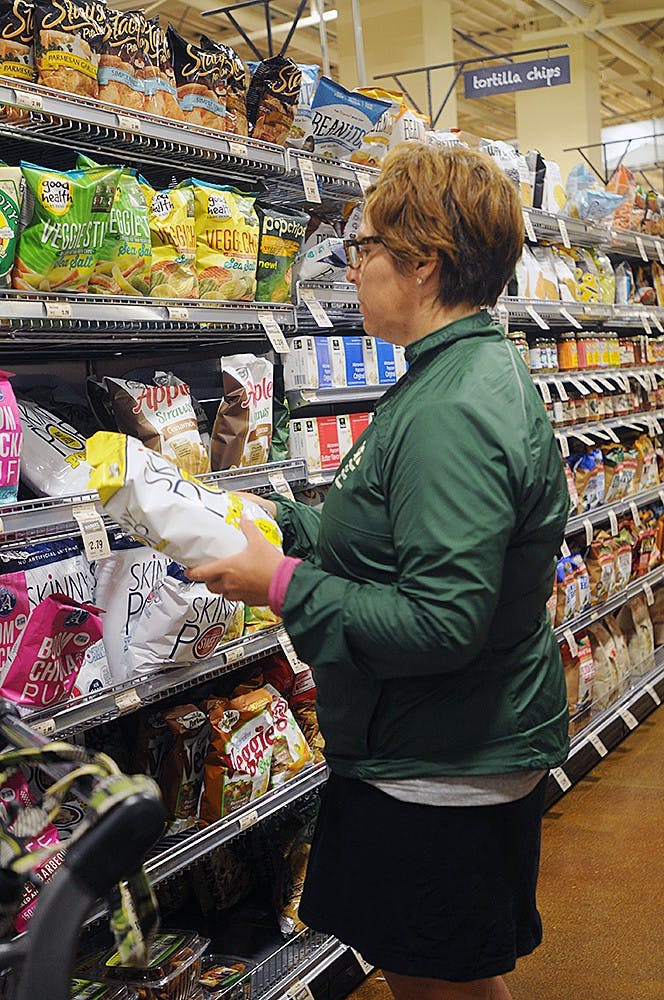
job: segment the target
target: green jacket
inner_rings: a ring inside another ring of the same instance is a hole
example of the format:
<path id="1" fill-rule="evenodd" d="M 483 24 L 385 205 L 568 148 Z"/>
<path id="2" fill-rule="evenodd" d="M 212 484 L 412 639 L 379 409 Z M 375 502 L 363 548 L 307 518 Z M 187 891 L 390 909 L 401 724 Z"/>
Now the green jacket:
<path id="1" fill-rule="evenodd" d="M 364 779 L 504 773 L 561 765 L 568 751 L 568 715 L 564 673 L 545 603 L 550 596 L 556 556 L 570 506 L 561 460 L 542 402 L 520 357 L 485 311 L 429 334 L 406 350 L 410 370 L 377 404 L 374 420 L 343 462 L 320 513 L 295 502 L 280 500 L 277 507 L 286 553 L 306 559 L 294 572 L 283 607 L 284 624 L 300 657 L 314 667 L 319 718 L 329 764 L 339 774 Z"/>

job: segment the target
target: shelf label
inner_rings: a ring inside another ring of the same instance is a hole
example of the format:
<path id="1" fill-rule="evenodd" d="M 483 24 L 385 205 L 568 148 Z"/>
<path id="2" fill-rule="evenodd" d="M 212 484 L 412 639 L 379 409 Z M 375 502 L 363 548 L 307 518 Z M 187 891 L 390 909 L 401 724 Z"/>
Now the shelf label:
<path id="1" fill-rule="evenodd" d="M 546 382 L 538 382 L 538 387 L 544 402 L 549 404 L 551 401 L 551 395 L 548 383 Z"/>
<path id="2" fill-rule="evenodd" d="M 253 809 L 239 817 L 239 827 L 241 831 L 247 830 L 258 822 L 259 818 L 259 814 L 257 809 Z"/>
<path id="3" fill-rule="evenodd" d="M 567 542 L 565 538 L 562 543 L 560 548 L 560 552 L 563 558 L 569 558 L 571 555 L 571 553 Z"/>
<path id="4" fill-rule="evenodd" d="M 179 307 L 167 306 L 166 308 L 168 319 L 171 321 L 178 322 L 187 321 L 189 318 L 189 310 L 185 307 Z"/>
<path id="5" fill-rule="evenodd" d="M 306 200 L 310 203 L 315 203 L 320 204 L 322 201 L 313 165 L 311 161 L 305 158 L 298 158 L 298 163 L 302 182 Z"/>
<path id="6" fill-rule="evenodd" d="M 643 388 L 648 392 L 649 386 L 648 382 L 643 374 L 639 373 L 632 373 L 635 379 L 641 386 Z"/>
<path id="7" fill-rule="evenodd" d="M 558 225 L 563 244 L 567 249 L 571 249 L 571 244 L 565 220 L 559 216 L 558 219 Z"/>
<path id="8" fill-rule="evenodd" d="M 284 474 L 283 471 L 277 470 L 278 471 L 273 471 L 268 474 L 268 479 L 274 491 L 289 499 L 294 499 L 293 491 Z"/>
<path id="9" fill-rule="evenodd" d="M 142 128 L 142 124 L 140 120 L 134 116 L 117 113 L 116 116 L 119 128 L 124 131 L 137 134 L 141 132 Z"/>
<path id="10" fill-rule="evenodd" d="M 290 352 L 290 348 L 288 343 L 279 324 L 272 313 L 263 311 L 258 313 L 258 318 L 274 350 L 280 354 L 286 354 Z"/>
<path id="11" fill-rule="evenodd" d="M 503 328 L 506 336 L 509 334 L 509 311 L 507 307 L 504 303 L 499 302 L 496 308 L 496 316 L 497 320 Z"/>
<path id="12" fill-rule="evenodd" d="M 359 170 L 355 170 L 355 176 L 364 197 L 370 185 L 374 182 L 372 178 L 363 171 Z"/>
<path id="13" fill-rule="evenodd" d="M 565 792 L 572 786 L 572 783 L 562 768 L 559 767 L 554 769 L 550 772 L 562 791 Z"/>
<path id="14" fill-rule="evenodd" d="M 619 526 L 617 516 L 614 510 L 610 510 L 608 514 L 610 529 L 612 536 L 616 536 L 619 531 Z"/>
<path id="15" fill-rule="evenodd" d="M 367 976 L 374 969 L 373 965 L 367 962 L 357 950 L 353 948 L 351 950 L 359 965 L 363 973 Z"/>
<path id="16" fill-rule="evenodd" d="M 556 439 L 560 447 L 562 456 L 563 458 L 567 458 L 570 454 L 568 441 L 566 435 L 560 435 L 556 434 Z"/>
<path id="17" fill-rule="evenodd" d="M 135 688 L 130 689 L 119 693 L 115 696 L 115 702 L 119 712 L 123 714 L 135 711 L 141 706 L 142 702 Z"/>
<path id="18" fill-rule="evenodd" d="M 630 501 L 629 508 L 633 519 L 636 526 L 640 527 L 641 524 L 639 512 L 635 501 Z"/>
<path id="19" fill-rule="evenodd" d="M 609 438 L 614 442 L 619 443 L 619 438 L 611 426 L 607 425 L 603 429 L 605 430 Z"/>
<path id="20" fill-rule="evenodd" d="M 638 727 L 639 723 L 638 719 L 634 716 L 628 708 L 624 707 L 620 707 L 617 711 L 617 713 L 631 731 Z"/>
<path id="21" fill-rule="evenodd" d="M 661 240 L 657 239 L 655 242 L 657 253 L 660 262 L 664 267 L 664 244 Z"/>
<path id="22" fill-rule="evenodd" d="M 522 212 L 525 231 L 528 240 L 533 243 L 537 243 L 538 241 L 530 214 L 524 209 Z"/>
<path id="23" fill-rule="evenodd" d="M 608 755 L 608 750 L 598 734 L 592 732 L 588 737 L 588 741 L 602 758 Z"/>
<path id="24" fill-rule="evenodd" d="M 247 144 L 239 141 L 231 140 L 227 140 L 229 155 L 239 157 L 247 157 L 248 153 L 248 149 Z"/>
<path id="25" fill-rule="evenodd" d="M 592 522 L 586 517 L 583 521 L 583 525 L 585 530 L 586 544 L 589 547 L 592 543 L 594 535 L 594 531 Z"/>
<path id="26" fill-rule="evenodd" d="M 98 560 L 111 556 L 111 552 L 107 529 L 101 516 L 93 503 L 73 506 L 72 515 L 79 527 L 81 533 L 85 554 L 89 561 Z"/>
<path id="27" fill-rule="evenodd" d="M 603 393 L 603 387 L 598 383 L 589 377 L 587 377 L 586 382 L 589 387 L 591 391 L 597 392 L 601 394 Z"/>
<path id="28" fill-rule="evenodd" d="M 570 431 L 571 435 L 582 441 L 585 445 L 594 445 L 595 443 L 592 438 L 577 431 Z"/>
<path id="29" fill-rule="evenodd" d="M 305 288 L 300 288 L 300 299 L 305 305 L 319 327 L 325 328 L 329 328 L 333 327 L 333 323 L 329 316 L 322 305 L 317 299 L 313 290 Z"/>
<path id="30" fill-rule="evenodd" d="M 640 313 L 640 318 L 643 328 L 647 335 L 651 335 L 651 329 L 649 319 L 647 314 L 643 310 Z"/>
<path id="31" fill-rule="evenodd" d="M 314 1000 L 314 996 L 308 985 L 300 980 L 297 980 L 292 983 L 282 995 L 282 1000 Z"/>
<path id="32" fill-rule="evenodd" d="M 245 651 L 243 645 L 239 645 L 226 651 L 225 652 L 225 663 L 230 664 L 241 661 L 245 658 Z"/>
<path id="33" fill-rule="evenodd" d="M 526 310 L 531 317 L 540 328 L 545 330 L 549 330 L 550 328 L 548 324 L 545 320 L 534 307 L 530 304 L 526 305 Z"/>
<path id="34" fill-rule="evenodd" d="M 657 314 L 653 310 L 652 319 L 655 326 L 659 332 L 664 333 L 664 328 Z"/>
<path id="35" fill-rule="evenodd" d="M 563 307 L 559 309 L 561 314 L 575 329 L 583 329 L 582 325 L 575 316 L 574 316 L 565 308 Z"/>
<path id="36" fill-rule="evenodd" d="M 72 315 L 72 311 L 71 304 L 67 302 L 56 302 L 45 302 L 45 308 L 46 316 L 51 319 L 71 319 Z"/>
<path id="37" fill-rule="evenodd" d="M 301 660 L 294 649 L 291 639 L 286 632 L 282 630 L 278 636 L 278 640 L 283 652 L 295 674 L 303 673 L 306 671 L 310 671 L 310 667 Z"/>
<path id="38" fill-rule="evenodd" d="M 642 259 L 647 262 L 648 260 L 648 256 L 644 244 L 642 237 L 636 234 L 635 240 L 637 248 Z"/>
<path id="39" fill-rule="evenodd" d="M 24 92 L 18 90 L 14 90 L 16 106 L 30 110 L 43 110 L 43 99 L 41 95 Z"/>
<path id="40" fill-rule="evenodd" d="M 590 392 L 589 388 L 585 384 L 579 380 L 575 379 L 570 379 L 571 384 L 583 395 L 588 395 Z"/>
<path id="41" fill-rule="evenodd" d="M 658 707 L 661 703 L 661 699 L 658 693 L 652 684 L 645 684 L 644 690 L 652 699 Z"/>
<path id="42" fill-rule="evenodd" d="M 575 658 L 578 654 L 578 646 L 574 635 L 571 628 L 566 628 L 563 633 L 563 635 L 569 647 L 572 657 Z"/>
<path id="43" fill-rule="evenodd" d="M 644 581 L 642 587 L 643 591 L 645 595 L 648 606 L 653 606 L 655 599 L 654 594 L 651 585 L 646 581 Z"/>
<path id="44" fill-rule="evenodd" d="M 553 383 L 555 386 L 559 396 L 562 401 L 568 401 L 569 397 L 564 386 L 563 382 L 557 380 Z"/>
<path id="45" fill-rule="evenodd" d="M 628 392 L 630 387 L 629 386 L 629 381 L 627 377 L 622 375 L 616 375 L 615 377 L 623 391 Z"/>
<path id="46" fill-rule="evenodd" d="M 56 732 L 56 724 L 53 718 L 47 719 L 28 723 L 32 728 L 44 736 L 49 736 Z"/>

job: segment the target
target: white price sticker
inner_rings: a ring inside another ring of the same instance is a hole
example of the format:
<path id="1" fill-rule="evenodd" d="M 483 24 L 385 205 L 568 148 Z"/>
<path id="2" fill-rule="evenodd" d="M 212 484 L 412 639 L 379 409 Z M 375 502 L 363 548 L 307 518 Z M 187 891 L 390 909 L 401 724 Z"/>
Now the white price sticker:
<path id="1" fill-rule="evenodd" d="M 256 824 L 259 819 L 258 811 L 255 809 L 241 815 L 238 819 L 240 830 L 243 831 L 248 829 Z"/>
<path id="2" fill-rule="evenodd" d="M 585 444 L 589 446 L 596 445 L 593 439 L 586 435 L 577 431 L 574 432 L 571 432 L 574 437 L 581 441 Z"/>
<path id="3" fill-rule="evenodd" d="M 550 328 L 548 324 L 545 320 L 534 307 L 530 304 L 526 305 L 526 310 L 531 317 L 540 328 L 545 330 L 549 330 Z"/>
<path id="4" fill-rule="evenodd" d="M 278 470 L 277 471 L 273 471 L 268 474 L 268 480 L 274 491 L 287 498 L 292 500 L 294 497 L 291 487 L 282 471 Z"/>
<path id="5" fill-rule="evenodd" d="M 571 629 L 569 628 L 564 630 L 563 635 L 567 643 L 570 650 L 571 655 L 575 658 L 578 654 L 578 646 L 574 635 Z"/>
<path id="6" fill-rule="evenodd" d="M 572 783 L 562 768 L 559 767 L 551 770 L 551 774 L 558 784 L 561 790 L 565 793 L 572 785 Z"/>
<path id="7" fill-rule="evenodd" d="M 372 177 L 360 170 L 355 170 L 355 176 L 363 195 L 365 195 L 368 189 L 374 181 Z"/>
<path id="8" fill-rule="evenodd" d="M 556 435 L 556 438 L 560 447 L 562 456 L 563 458 L 567 458 L 570 454 L 568 441 L 566 435 Z"/>
<path id="9" fill-rule="evenodd" d="M 537 383 L 543 400 L 546 404 L 551 402 L 551 395 L 548 383 L 543 381 Z"/>
<path id="10" fill-rule="evenodd" d="M 625 707 L 619 708 L 617 713 L 623 720 L 629 729 L 633 730 L 638 727 L 639 723 L 638 719 L 632 714 L 630 710 Z"/>
<path id="11" fill-rule="evenodd" d="M 591 733 L 588 737 L 588 741 L 602 758 L 608 755 L 608 751 L 605 745 L 597 733 Z"/>
<path id="12" fill-rule="evenodd" d="M 298 158 L 299 169 L 305 195 L 307 202 L 320 204 L 322 201 L 313 165 L 311 161 L 305 158 Z"/>
<path id="13" fill-rule="evenodd" d="M 613 442 L 618 443 L 620 439 L 611 426 L 605 424 L 604 428 L 608 436 Z"/>
<path id="14" fill-rule="evenodd" d="M 643 240 L 638 234 L 635 238 L 636 246 L 643 261 L 648 261 L 648 256 L 644 244 Z"/>
<path id="15" fill-rule="evenodd" d="M 583 329 L 582 325 L 575 316 L 574 316 L 565 308 L 563 307 L 559 309 L 561 314 L 575 329 Z"/>
<path id="16" fill-rule="evenodd" d="M 297 980 L 292 983 L 282 995 L 282 1000 L 315 1000 L 312 992 L 308 985 L 300 980 Z"/>
<path id="17" fill-rule="evenodd" d="M 178 307 L 166 306 L 169 321 L 180 322 L 187 321 L 189 318 L 189 310 L 185 307 Z"/>
<path id="18" fill-rule="evenodd" d="M 77 505 L 72 508 L 72 515 L 79 527 L 81 533 L 85 554 L 90 561 L 103 559 L 109 557 L 111 553 L 107 530 L 103 520 L 93 503 Z"/>
<path id="19" fill-rule="evenodd" d="M 571 244 L 565 220 L 561 217 L 558 217 L 558 225 L 560 233 L 564 246 L 569 249 L 571 248 Z"/>
<path id="20" fill-rule="evenodd" d="M 32 728 L 44 736 L 51 736 L 56 730 L 56 724 L 53 718 L 28 723 Z"/>
<path id="21" fill-rule="evenodd" d="M 317 299 L 313 290 L 314 289 L 300 288 L 300 299 L 305 305 L 318 326 L 322 328 L 333 328 L 333 323 L 322 305 Z"/>
<path id="22" fill-rule="evenodd" d="M 651 329 L 648 315 L 644 311 L 640 311 L 640 318 L 642 326 L 647 335 L 651 335 Z"/>
<path id="23" fill-rule="evenodd" d="M 18 90 L 14 90 L 16 106 L 24 109 L 41 111 L 43 108 L 43 99 L 41 95 L 24 92 Z"/>
<path id="24" fill-rule="evenodd" d="M 585 531 L 586 545 L 590 546 L 592 543 L 594 535 L 594 531 L 592 522 L 587 518 L 583 520 L 583 524 Z"/>
<path id="25" fill-rule="evenodd" d="M 660 262 L 664 267 L 664 244 L 662 240 L 656 238 L 655 242 L 657 253 Z"/>
<path id="26" fill-rule="evenodd" d="M 603 393 L 603 389 L 601 385 L 589 377 L 586 377 L 586 382 L 591 391 L 596 392 L 601 394 Z"/>
<path id="27" fill-rule="evenodd" d="M 258 312 L 258 318 L 274 350 L 280 354 L 286 354 L 290 352 L 290 348 L 281 328 L 274 316 L 271 312 Z"/>
<path id="28" fill-rule="evenodd" d="M 503 328 L 506 336 L 509 334 L 509 311 L 505 304 L 499 302 L 496 308 L 496 315 L 498 321 Z"/>
<path id="29" fill-rule="evenodd" d="M 664 333 L 664 328 L 657 314 L 653 309 L 652 321 L 657 329 L 660 333 Z"/>
<path id="30" fill-rule="evenodd" d="M 228 151 L 229 155 L 237 157 L 246 157 L 248 154 L 248 148 L 246 143 L 233 140 L 228 140 Z"/>
<path id="31" fill-rule="evenodd" d="M 230 664 L 241 661 L 245 658 L 245 651 L 242 645 L 237 646 L 225 651 L 224 655 L 226 664 Z"/>
<path id="32" fill-rule="evenodd" d="M 559 396 L 562 401 L 568 401 L 569 397 L 562 381 L 556 380 L 554 383 L 556 389 Z"/>
<path id="33" fill-rule="evenodd" d="M 639 512 L 636 503 L 632 500 L 629 505 L 629 508 L 636 527 L 640 527 L 641 524 Z"/>
<path id="34" fill-rule="evenodd" d="M 53 302 L 45 302 L 45 308 L 46 316 L 51 319 L 71 319 L 72 315 L 72 308 L 70 303 L 55 301 Z"/>
<path id="35" fill-rule="evenodd" d="M 132 116 L 118 113 L 116 116 L 119 128 L 124 131 L 136 134 L 140 133 L 142 129 L 141 121 L 137 118 Z"/>
<path id="36" fill-rule="evenodd" d="M 615 375 L 621 389 L 625 392 L 629 392 L 629 381 L 627 377 L 622 375 Z"/>
<path id="37" fill-rule="evenodd" d="M 643 388 L 644 388 L 647 392 L 649 388 L 649 384 L 644 375 L 640 373 L 631 373 L 635 379 L 641 386 Z"/>
<path id="38" fill-rule="evenodd" d="M 660 696 L 652 684 L 646 684 L 644 688 L 645 692 L 649 695 L 656 705 L 660 706 L 661 702 L 661 698 Z"/>
<path id="39" fill-rule="evenodd" d="M 4 527 L 4 523 L 1 517 L 0 519 L 0 534 L 3 534 L 5 530 Z"/>
<path id="40" fill-rule="evenodd" d="M 563 558 L 570 558 L 571 554 L 567 541 L 564 539 L 562 543 L 560 548 L 560 552 Z"/>
<path id="41" fill-rule="evenodd" d="M 583 395 L 589 395 L 590 391 L 589 389 L 582 381 L 573 379 L 572 378 L 571 382 L 574 387 Z"/>
<path id="42" fill-rule="evenodd" d="M 655 600 L 654 593 L 651 586 L 648 582 L 644 581 L 642 587 L 648 606 L 652 606 Z"/>
<path id="43" fill-rule="evenodd" d="M 364 974 L 367 975 L 375 968 L 371 963 L 368 963 L 356 949 L 351 949 L 351 950 Z"/>
<path id="44" fill-rule="evenodd" d="M 618 534 L 619 530 L 618 518 L 614 510 L 610 510 L 608 514 L 610 529 L 612 536 L 616 536 Z"/>
<path id="45" fill-rule="evenodd" d="M 115 702 L 119 712 L 123 714 L 135 711 L 140 707 L 142 703 L 140 697 L 135 689 L 131 689 L 118 693 L 115 698 Z"/>
<path id="46" fill-rule="evenodd" d="M 279 643 L 289 663 L 295 674 L 303 673 L 306 671 L 310 671 L 310 667 L 301 660 L 294 649 L 291 639 L 285 631 L 280 631 L 278 638 Z"/>
<path id="47" fill-rule="evenodd" d="M 530 242 L 534 243 L 538 242 L 530 214 L 524 208 L 523 213 L 523 218 L 524 226 L 527 238 Z"/>

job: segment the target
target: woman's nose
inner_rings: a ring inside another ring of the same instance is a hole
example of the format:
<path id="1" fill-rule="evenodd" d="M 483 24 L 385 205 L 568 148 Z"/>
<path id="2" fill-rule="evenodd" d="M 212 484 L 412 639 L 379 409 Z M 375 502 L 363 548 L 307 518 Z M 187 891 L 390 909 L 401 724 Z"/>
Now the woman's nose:
<path id="1" fill-rule="evenodd" d="M 346 269 L 346 280 L 350 283 L 357 284 L 357 280 L 359 276 L 360 270 L 359 268 L 354 268 L 349 264 Z"/>

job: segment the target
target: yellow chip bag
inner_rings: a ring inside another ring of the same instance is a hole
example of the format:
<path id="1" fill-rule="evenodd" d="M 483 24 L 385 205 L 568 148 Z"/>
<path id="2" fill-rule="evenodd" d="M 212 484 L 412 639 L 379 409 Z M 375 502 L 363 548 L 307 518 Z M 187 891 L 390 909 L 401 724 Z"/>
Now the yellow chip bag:
<path id="1" fill-rule="evenodd" d="M 196 263 L 200 299 L 253 301 L 255 297 L 259 228 L 259 220 L 254 207 L 255 195 L 243 193 L 232 187 L 216 185 L 192 179 L 181 189 L 191 192 L 195 202 Z"/>
<path id="2" fill-rule="evenodd" d="M 152 263 L 150 283 L 150 295 L 162 298 L 198 298 L 198 281 L 196 271 L 196 232 L 194 224 L 194 198 L 192 189 L 185 187 L 156 191 L 141 177 L 140 182 L 147 203 L 150 232 L 152 240 Z"/>

